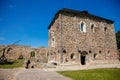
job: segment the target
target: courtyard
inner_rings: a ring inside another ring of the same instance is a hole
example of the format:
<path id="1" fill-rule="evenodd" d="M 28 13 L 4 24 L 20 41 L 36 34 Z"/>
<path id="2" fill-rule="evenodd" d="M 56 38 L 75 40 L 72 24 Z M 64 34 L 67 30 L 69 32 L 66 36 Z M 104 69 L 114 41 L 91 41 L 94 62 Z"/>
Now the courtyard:
<path id="1" fill-rule="evenodd" d="M 104 75 L 105 75 L 103 80 L 109 79 L 109 78 L 113 79 L 114 77 L 114 80 L 118 80 L 119 79 L 120 71 L 120 64 L 105 64 L 103 65 L 90 65 L 92 66 L 86 65 L 81 66 L 79 65 L 60 65 L 55 67 L 57 68 L 46 68 L 48 67 L 42 68 L 33 68 L 25 69 L 24 67 L 9 69 L 5 69 L 1 68 L 0 71 L 0 80 L 82 80 L 80 79 L 85 80 L 91 80 L 93 78 L 93 74 L 95 78 L 96 77 L 94 80 L 98 80 L 98 78 Z M 92 73 L 89 77 L 88 74 L 89 74 Z M 85 78 L 86 75 L 89 78 Z"/>

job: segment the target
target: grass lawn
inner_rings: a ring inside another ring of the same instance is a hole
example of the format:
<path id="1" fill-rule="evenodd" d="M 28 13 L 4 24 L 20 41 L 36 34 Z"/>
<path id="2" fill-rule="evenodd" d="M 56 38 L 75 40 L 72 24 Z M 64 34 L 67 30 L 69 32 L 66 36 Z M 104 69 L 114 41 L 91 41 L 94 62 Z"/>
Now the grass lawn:
<path id="1" fill-rule="evenodd" d="M 99 69 L 85 70 L 71 71 L 59 71 L 58 73 L 62 74 L 64 76 L 69 77 L 73 80 L 120 80 L 120 69 L 118 68 L 110 68 L 108 69 Z"/>
<path id="2" fill-rule="evenodd" d="M 24 59 L 18 59 L 20 60 L 16 60 L 12 63 L 14 64 L 0 64 L 0 68 L 3 68 L 8 69 L 21 67 L 23 66 Z"/>

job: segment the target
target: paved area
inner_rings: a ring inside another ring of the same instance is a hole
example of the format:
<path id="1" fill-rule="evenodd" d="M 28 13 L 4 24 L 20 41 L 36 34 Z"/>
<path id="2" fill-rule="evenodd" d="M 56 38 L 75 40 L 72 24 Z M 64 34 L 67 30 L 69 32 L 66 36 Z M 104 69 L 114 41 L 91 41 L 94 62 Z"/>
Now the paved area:
<path id="1" fill-rule="evenodd" d="M 19 71 L 18 70 L 18 69 L 15 70 L 11 69 L 0 69 L 0 80 L 14 80 L 14 73 Z"/>
<path id="2" fill-rule="evenodd" d="M 38 69 L 23 69 L 21 70 L 15 74 L 15 76 L 16 80 L 70 80 L 70 79 L 65 77 L 61 75 L 56 72 L 52 71 L 47 71 L 43 69 L 44 70 Z"/>
<path id="3" fill-rule="evenodd" d="M 41 68 L 27 69 L 23 68 L 9 69 L 0 69 L 0 80 L 70 80 L 72 79 L 63 76 L 57 73 L 56 71 L 61 71 L 74 70 L 78 70 L 89 69 L 104 68 L 120 68 L 120 64 L 106 64 L 102 65 L 87 65 L 81 66 L 83 65 L 79 66 L 81 65 L 70 65 L 72 66 L 68 65 L 62 65 L 58 66 L 55 68 L 47 68 L 39 69 Z"/>
<path id="4" fill-rule="evenodd" d="M 45 69 L 29 69 L 20 68 L 16 69 L 0 69 L 0 80 L 70 80 L 72 79 L 63 76 L 54 71 L 48 71 Z"/>

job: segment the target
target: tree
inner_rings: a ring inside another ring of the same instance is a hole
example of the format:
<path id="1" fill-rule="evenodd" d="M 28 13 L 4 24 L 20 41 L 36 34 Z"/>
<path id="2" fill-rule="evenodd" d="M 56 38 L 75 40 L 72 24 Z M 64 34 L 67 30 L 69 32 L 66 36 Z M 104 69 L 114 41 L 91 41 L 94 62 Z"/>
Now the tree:
<path id="1" fill-rule="evenodd" d="M 116 38 L 117 44 L 118 49 L 120 49 L 120 29 L 116 34 Z"/>

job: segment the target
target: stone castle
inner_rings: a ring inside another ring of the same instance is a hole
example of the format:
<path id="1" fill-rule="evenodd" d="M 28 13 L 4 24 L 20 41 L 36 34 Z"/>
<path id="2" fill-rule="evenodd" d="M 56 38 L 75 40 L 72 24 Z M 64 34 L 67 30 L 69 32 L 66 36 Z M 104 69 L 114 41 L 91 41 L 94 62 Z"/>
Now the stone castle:
<path id="1" fill-rule="evenodd" d="M 114 21 L 100 17 L 96 16 L 91 14 L 86 11 L 78 11 L 64 8 L 64 9 L 58 11 L 50 24 L 48 28 L 49 32 L 49 52 L 48 61 L 59 63 L 79 63 L 82 65 L 98 62 L 99 63 L 105 62 L 107 63 L 111 63 L 118 59 L 118 53 L 116 44 L 116 40 L 114 31 L 114 27 L 113 25 Z"/>
<path id="2" fill-rule="evenodd" d="M 48 28 L 49 33 L 48 48 L 37 48 L 37 49 L 29 47 L 30 46 L 24 46 L 10 45 L 6 48 L 5 53 L 5 57 L 10 60 L 11 59 L 15 59 L 24 58 L 26 59 L 33 58 L 37 61 L 35 62 L 47 62 L 61 64 L 68 64 L 66 63 L 73 64 L 79 64 L 83 65 L 87 64 L 98 63 L 98 64 L 104 62 L 109 63 L 113 63 L 118 60 L 118 53 L 117 49 L 115 36 L 113 23 L 115 22 L 101 17 L 96 16 L 91 14 L 86 11 L 78 11 L 64 8 L 64 9 L 58 11 L 53 19 L 50 24 Z M 7 46 L 0 46 L 0 49 L 2 49 Z M 3 52 L 3 51 L 1 51 L 0 54 L 1 57 Z"/>

